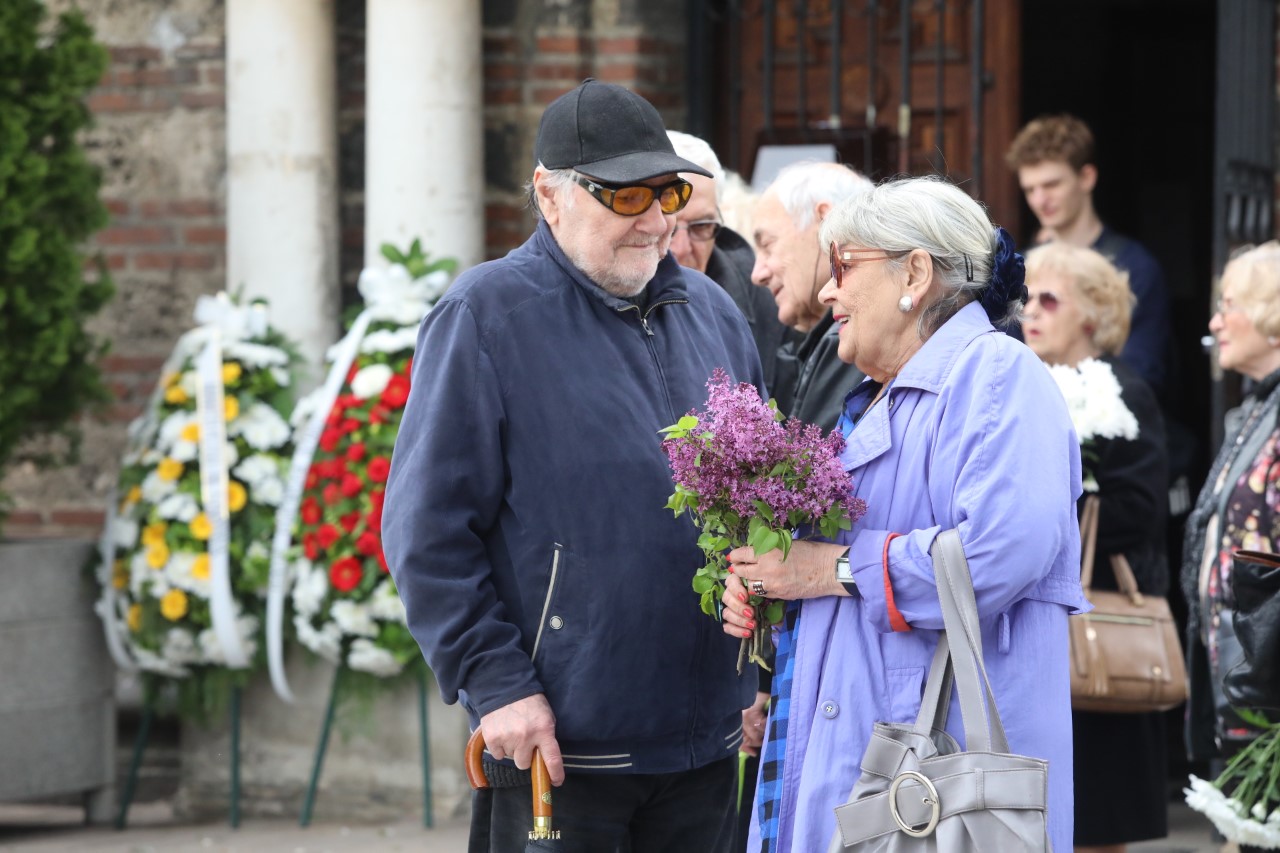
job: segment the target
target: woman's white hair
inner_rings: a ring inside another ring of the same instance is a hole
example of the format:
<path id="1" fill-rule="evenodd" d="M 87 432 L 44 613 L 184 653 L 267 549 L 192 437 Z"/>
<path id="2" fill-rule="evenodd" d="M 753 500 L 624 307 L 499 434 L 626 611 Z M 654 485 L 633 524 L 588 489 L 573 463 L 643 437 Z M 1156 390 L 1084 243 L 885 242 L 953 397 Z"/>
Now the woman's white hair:
<path id="1" fill-rule="evenodd" d="M 921 338 L 926 339 L 969 302 L 978 300 L 990 282 L 997 235 L 982 205 L 945 179 L 930 176 L 893 180 L 845 202 L 829 214 L 821 226 L 820 239 L 823 247 L 833 242 L 884 251 L 892 257 L 888 264 L 902 270 L 906 254 L 920 248 L 932 256 L 934 275 L 941 288 L 939 297 L 923 310 L 918 324 Z M 997 326 L 1017 320 L 1023 303 L 1015 299 L 1008 302 L 1004 316 L 994 319 Z"/>
<path id="2" fill-rule="evenodd" d="M 776 196 L 798 230 L 807 229 L 814 222 L 817 206 L 824 202 L 839 206 L 852 197 L 873 189 L 874 185 L 867 178 L 845 165 L 827 162 L 805 160 L 790 164 L 782 168 L 766 191 Z"/>
<path id="3" fill-rule="evenodd" d="M 567 208 L 572 206 L 573 200 L 572 187 L 579 175 L 573 168 L 557 169 L 548 169 L 539 162 L 537 168 L 545 172 L 541 183 L 557 197 L 560 206 Z M 538 195 L 532 176 L 525 186 L 529 205 L 538 220 L 544 218 L 538 202 Z"/>
<path id="4" fill-rule="evenodd" d="M 668 130 L 667 133 L 673 145 L 676 155 L 692 162 L 710 172 L 715 184 L 717 203 L 722 199 L 724 189 L 725 171 L 715 152 L 707 142 L 698 137 L 678 131 Z"/>

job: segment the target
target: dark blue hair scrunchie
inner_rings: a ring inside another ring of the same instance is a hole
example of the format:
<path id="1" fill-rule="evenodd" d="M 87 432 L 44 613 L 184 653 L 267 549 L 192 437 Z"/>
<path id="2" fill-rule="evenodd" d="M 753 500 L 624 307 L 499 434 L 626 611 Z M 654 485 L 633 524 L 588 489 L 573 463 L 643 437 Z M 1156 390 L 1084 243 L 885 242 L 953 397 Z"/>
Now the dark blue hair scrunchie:
<path id="1" fill-rule="evenodd" d="M 1021 304 L 1026 304 L 1028 297 L 1028 291 L 1025 285 L 1025 268 L 1023 256 L 1015 251 L 1014 238 L 1002 227 L 996 227 L 996 246 L 994 251 L 991 276 L 987 287 L 983 290 L 980 301 L 992 321 L 1003 320 L 1008 312 L 1008 303 L 1015 299 Z"/>

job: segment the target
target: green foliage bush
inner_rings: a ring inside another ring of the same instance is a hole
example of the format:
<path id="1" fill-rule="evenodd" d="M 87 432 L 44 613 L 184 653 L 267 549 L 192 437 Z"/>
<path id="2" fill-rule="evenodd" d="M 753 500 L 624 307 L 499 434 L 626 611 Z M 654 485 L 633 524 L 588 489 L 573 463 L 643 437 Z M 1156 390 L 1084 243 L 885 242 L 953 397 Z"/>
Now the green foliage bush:
<path id="1" fill-rule="evenodd" d="M 91 122 L 84 98 L 101 78 L 108 64 L 107 51 L 94 40 L 92 30 L 79 13 L 63 14 L 55 23 L 48 20 L 41 0 L 3 0 L 0 4 L 0 472 L 12 460 L 22 440 L 35 435 L 66 435 L 64 458 L 75 452 L 75 417 L 92 404 L 108 398 L 95 362 L 105 347 L 86 333 L 83 323 L 112 296 L 113 286 L 99 257 L 95 277 L 85 276 L 84 241 L 108 220 L 99 196 L 100 174 L 87 158 L 77 135 Z M 6 501 L 0 493 L 0 512 Z"/>

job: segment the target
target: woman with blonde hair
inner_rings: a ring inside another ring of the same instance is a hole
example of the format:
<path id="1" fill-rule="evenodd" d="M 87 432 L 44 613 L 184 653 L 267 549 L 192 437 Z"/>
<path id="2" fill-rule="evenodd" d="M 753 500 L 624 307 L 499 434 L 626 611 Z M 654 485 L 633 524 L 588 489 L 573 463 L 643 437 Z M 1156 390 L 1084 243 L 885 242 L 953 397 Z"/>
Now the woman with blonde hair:
<path id="1" fill-rule="evenodd" d="M 1137 436 L 1092 439 L 1084 464 L 1097 489 L 1100 504 L 1092 587 L 1099 589 L 1117 589 L 1109 556 L 1124 553 L 1144 594 L 1164 596 L 1170 581 L 1165 547 L 1168 467 L 1164 425 L 1154 393 L 1136 372 L 1118 358 L 1128 335 L 1134 302 L 1127 276 L 1096 251 L 1060 243 L 1051 243 L 1031 251 L 1026 258 L 1029 299 L 1024 314 L 1023 332 L 1027 344 L 1047 364 L 1077 368 L 1092 359 L 1106 365 L 1116 377 L 1122 404 L 1135 416 Z M 1075 781 L 1075 850 L 1096 853 L 1122 853 L 1126 844 L 1167 835 L 1166 775 L 1167 771 L 1165 723 L 1163 713 L 1104 713 L 1073 710 Z"/>
<path id="2" fill-rule="evenodd" d="M 1280 243 L 1272 241 L 1241 253 L 1227 264 L 1222 276 L 1221 296 L 1208 326 L 1216 341 L 1219 367 L 1238 372 L 1254 382 L 1241 408 L 1228 413 L 1223 444 L 1187 523 L 1181 581 L 1189 605 L 1187 647 L 1190 688 L 1187 739 L 1192 760 L 1231 758 L 1260 733 L 1236 714 L 1223 693 L 1223 677 L 1243 656 L 1234 634 L 1232 580 L 1234 551 L 1241 549 L 1273 553 L 1280 551 L 1280 365 Z M 1241 845 L 1240 851 L 1260 849 Z"/>

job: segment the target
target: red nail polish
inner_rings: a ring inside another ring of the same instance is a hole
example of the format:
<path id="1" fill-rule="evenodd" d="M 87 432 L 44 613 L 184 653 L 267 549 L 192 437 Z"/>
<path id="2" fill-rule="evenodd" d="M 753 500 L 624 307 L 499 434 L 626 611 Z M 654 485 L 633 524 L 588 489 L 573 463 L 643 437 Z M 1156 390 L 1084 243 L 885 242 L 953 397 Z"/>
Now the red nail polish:
<path id="1" fill-rule="evenodd" d="M 744 618 L 750 619 L 752 615 L 752 611 L 749 606 L 742 611 Z"/>
<path id="2" fill-rule="evenodd" d="M 754 630 L 756 626 L 756 624 L 754 621 L 750 621 L 747 623 L 747 627 Z"/>
<path id="3" fill-rule="evenodd" d="M 739 597 L 740 601 L 745 602 L 747 601 L 747 597 L 744 593 L 739 593 Z"/>
<path id="4" fill-rule="evenodd" d="M 749 638 L 753 632 L 749 631 L 744 631 L 742 635 L 744 639 L 745 638 Z"/>

